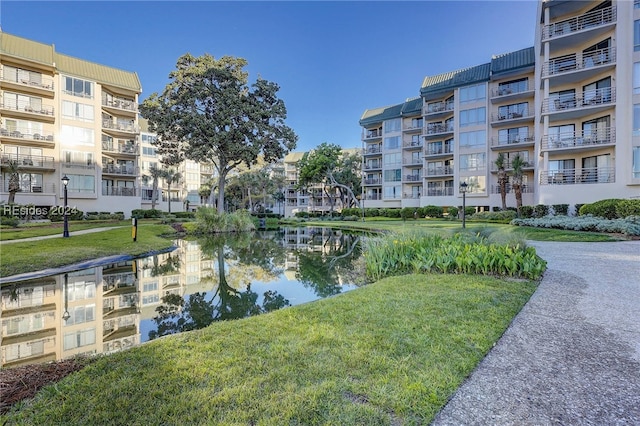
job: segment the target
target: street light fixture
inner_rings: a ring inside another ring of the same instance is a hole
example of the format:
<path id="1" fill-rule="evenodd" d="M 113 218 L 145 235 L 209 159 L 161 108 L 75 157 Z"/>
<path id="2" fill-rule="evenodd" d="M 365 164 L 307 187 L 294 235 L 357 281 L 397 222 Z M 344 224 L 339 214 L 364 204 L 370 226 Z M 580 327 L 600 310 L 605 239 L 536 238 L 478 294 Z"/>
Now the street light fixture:
<path id="1" fill-rule="evenodd" d="M 460 193 L 461 191 L 463 197 L 462 214 L 462 229 L 466 228 L 466 194 L 468 185 L 467 183 L 463 181 L 460 185 Z"/>
<path id="2" fill-rule="evenodd" d="M 63 235 L 64 239 L 69 237 L 67 210 L 67 187 L 70 180 L 65 174 L 63 178 L 61 179 L 64 187 L 64 200 L 63 220 L 64 222 Z"/>
<path id="3" fill-rule="evenodd" d="M 68 310 L 68 274 L 65 273 L 64 278 L 64 312 L 62 316 L 62 319 L 66 322 L 70 318 L 70 314 Z"/>

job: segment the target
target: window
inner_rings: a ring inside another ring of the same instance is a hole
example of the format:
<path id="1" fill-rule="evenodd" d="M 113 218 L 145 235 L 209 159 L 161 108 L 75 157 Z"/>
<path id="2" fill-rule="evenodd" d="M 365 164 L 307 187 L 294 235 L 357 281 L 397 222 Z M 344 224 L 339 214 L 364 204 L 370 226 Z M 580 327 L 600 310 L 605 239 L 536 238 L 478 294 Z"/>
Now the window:
<path id="1" fill-rule="evenodd" d="M 609 49 L 611 46 L 611 39 L 609 38 L 598 43 L 583 50 L 583 66 L 587 68 L 603 64 L 608 63 L 610 59 L 609 56 Z"/>
<path id="2" fill-rule="evenodd" d="M 423 119 L 421 118 L 413 118 L 412 120 L 411 118 L 411 123 L 408 128 L 410 129 L 421 128 L 423 127 Z"/>
<path id="3" fill-rule="evenodd" d="M 610 116 L 606 116 L 584 122 L 582 123 L 582 139 L 580 139 L 576 142 L 589 143 L 609 143 L 610 120 Z"/>
<path id="4" fill-rule="evenodd" d="M 522 142 L 528 139 L 528 133 L 529 129 L 525 125 L 525 127 L 512 128 L 499 130 L 498 135 L 500 145 L 506 144 L 517 143 Z"/>
<path id="5" fill-rule="evenodd" d="M 77 306 L 69 309 L 68 311 L 70 315 L 69 319 L 63 324 L 66 326 L 90 322 L 95 320 L 95 304 L 91 304 L 84 306 Z"/>
<path id="6" fill-rule="evenodd" d="M 143 143 L 147 143 L 152 144 L 157 140 L 157 137 L 155 136 L 144 134 L 142 134 L 141 137 Z"/>
<path id="7" fill-rule="evenodd" d="M 13 132 L 18 132 L 22 135 L 39 135 L 43 138 L 43 123 L 23 120 L 9 119 L 4 119 L 2 127 L 7 130 L 10 134 Z"/>
<path id="8" fill-rule="evenodd" d="M 609 153 L 604 155 L 585 157 L 582 160 L 582 167 L 581 174 L 577 176 L 578 180 L 582 183 L 594 183 L 598 182 L 602 183 L 613 182 L 612 170 L 610 169 L 611 161 L 611 157 Z"/>
<path id="9" fill-rule="evenodd" d="M 400 153 L 393 153 L 389 154 L 385 154 L 383 158 L 384 158 L 384 165 L 387 166 L 401 164 L 402 162 L 402 154 Z"/>
<path id="10" fill-rule="evenodd" d="M 394 199 L 401 198 L 401 187 L 397 185 L 395 186 L 385 186 L 384 189 L 384 198 L 387 199 Z"/>
<path id="11" fill-rule="evenodd" d="M 461 166 L 459 166 L 461 171 L 482 171 L 486 169 L 486 160 L 485 153 L 477 153 L 473 154 L 460 155 L 459 161 Z"/>
<path id="12" fill-rule="evenodd" d="M 69 177 L 69 182 L 67 186 L 68 192 L 87 193 L 95 193 L 95 175 L 81 175 L 67 174 L 68 179 Z"/>
<path id="13" fill-rule="evenodd" d="M 95 297 L 95 293 L 96 285 L 94 281 L 79 281 L 77 282 L 69 283 L 67 286 L 67 297 L 68 301 L 74 301 L 88 299 Z"/>
<path id="14" fill-rule="evenodd" d="M 148 156 L 156 156 L 156 149 L 151 147 L 144 147 L 143 145 L 142 149 L 143 151 L 143 155 Z"/>
<path id="15" fill-rule="evenodd" d="M 640 20 L 635 20 L 634 23 L 634 51 L 640 51 Z"/>
<path id="16" fill-rule="evenodd" d="M 463 87 L 459 89 L 460 93 L 460 102 L 462 103 L 467 102 L 478 101 L 486 98 L 486 84 L 484 83 L 471 86 Z"/>
<path id="17" fill-rule="evenodd" d="M 587 85 L 583 86 L 583 105 L 592 104 L 598 104 L 611 101 L 611 78 L 609 77 Z"/>
<path id="18" fill-rule="evenodd" d="M 572 90 L 567 90 L 555 92 L 549 94 L 549 111 L 555 111 L 563 109 L 572 108 L 576 107 L 575 89 L 570 89 Z"/>
<path id="19" fill-rule="evenodd" d="M 390 170 L 384 170 L 384 181 L 387 182 L 400 182 L 401 180 L 401 169 L 392 169 Z"/>
<path id="20" fill-rule="evenodd" d="M 387 149 L 396 149 L 400 147 L 400 139 L 399 135 L 394 137 L 388 137 L 384 139 L 384 148 Z"/>
<path id="21" fill-rule="evenodd" d="M 462 181 L 467 183 L 467 194 L 473 194 L 486 193 L 486 176 L 467 176 L 461 179 Z"/>
<path id="22" fill-rule="evenodd" d="M 61 125 L 61 135 L 62 143 L 66 145 L 76 145 L 93 146 L 95 145 L 94 134 L 94 130 L 86 128 L 72 126 L 66 125 Z"/>
<path id="23" fill-rule="evenodd" d="M 499 117 L 498 118 L 499 120 L 520 118 L 528 115 L 528 102 L 513 104 L 499 107 L 498 112 Z"/>
<path id="24" fill-rule="evenodd" d="M 384 122 L 384 132 L 387 133 L 393 132 L 397 132 L 401 130 L 401 119 L 399 118 L 395 118 L 397 119 L 388 120 Z"/>
<path id="25" fill-rule="evenodd" d="M 95 344 L 95 328 L 90 329 L 86 329 L 76 332 L 66 333 L 64 336 L 64 350 L 68 350 L 76 348 Z"/>
<path id="26" fill-rule="evenodd" d="M 460 142 L 460 147 L 469 147 L 486 146 L 486 130 L 480 130 L 480 131 L 466 132 L 461 132 L 459 136 Z"/>
<path id="27" fill-rule="evenodd" d="M 76 164 L 90 165 L 94 164 L 93 153 L 88 152 L 72 151 L 63 151 L 62 159 L 65 163 Z"/>
<path id="28" fill-rule="evenodd" d="M 640 146 L 635 146 L 634 148 L 633 146 L 632 157 L 632 177 L 635 179 L 640 179 Z"/>
<path id="29" fill-rule="evenodd" d="M 16 110 L 31 112 L 49 112 L 49 109 L 45 110 L 42 106 L 42 99 L 37 97 L 33 97 L 15 93 L 8 92 L 4 92 L 3 96 L 4 104 L 5 108 Z"/>
<path id="30" fill-rule="evenodd" d="M 464 110 L 460 111 L 460 127 L 482 124 L 486 123 L 486 108 L 484 107 L 479 108 Z"/>
<path id="31" fill-rule="evenodd" d="M 634 104 L 633 115 L 633 136 L 640 136 L 640 104 Z"/>
<path id="32" fill-rule="evenodd" d="M 93 84 L 92 82 L 72 77 L 64 76 L 63 81 L 64 87 L 63 92 L 70 95 L 86 98 L 93 98 Z"/>
<path id="33" fill-rule="evenodd" d="M 91 122 L 94 121 L 94 108 L 92 105 L 88 105 L 75 102 L 63 101 L 62 104 L 62 114 L 64 117 L 81 121 L 87 121 Z"/>
<path id="34" fill-rule="evenodd" d="M 38 73 L 39 72 L 30 71 L 5 65 L 3 68 L 3 78 L 6 80 L 25 84 L 29 84 L 38 86 L 42 86 L 42 74 Z M 48 89 L 51 86 L 47 86 Z"/>
<path id="35" fill-rule="evenodd" d="M 633 76 L 633 94 L 640 94 L 640 62 L 636 62 L 634 63 Z"/>
<path id="36" fill-rule="evenodd" d="M 514 80 L 502 83 L 499 83 L 498 88 L 498 95 L 501 96 L 508 95 L 514 93 L 519 93 L 524 92 L 528 90 L 528 79 L 523 77 L 522 79 Z"/>
<path id="37" fill-rule="evenodd" d="M 35 193 L 39 193 L 43 192 L 43 175 L 35 173 L 19 173 L 19 181 L 20 191 L 24 192 Z M 3 188 L 5 191 L 8 190 L 8 183 L 10 179 L 10 173 L 5 173 L 3 177 L 5 188 Z"/>

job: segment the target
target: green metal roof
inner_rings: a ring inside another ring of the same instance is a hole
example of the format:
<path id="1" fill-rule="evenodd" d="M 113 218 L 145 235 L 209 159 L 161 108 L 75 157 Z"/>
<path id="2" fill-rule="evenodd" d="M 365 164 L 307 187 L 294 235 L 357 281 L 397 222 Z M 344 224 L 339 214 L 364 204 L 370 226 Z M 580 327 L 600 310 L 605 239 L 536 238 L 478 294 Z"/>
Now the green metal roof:
<path id="1" fill-rule="evenodd" d="M 102 65 L 55 52 L 55 46 L 33 41 L 0 31 L 0 54 L 23 59 L 55 68 L 58 73 L 65 73 L 84 78 L 100 83 L 140 93 L 142 90 L 140 81 L 136 73 Z"/>
<path id="2" fill-rule="evenodd" d="M 360 120 L 360 126 L 368 126 L 373 124 L 382 123 L 382 121 L 394 118 L 398 118 L 401 117 L 402 108 L 404 105 L 404 103 L 394 105 L 385 107 L 365 110 Z"/>
<path id="3" fill-rule="evenodd" d="M 489 81 L 490 75 L 491 63 L 480 65 L 456 71 L 446 73 L 430 77 L 425 77 L 420 92 L 422 96 L 449 91 L 459 87 L 465 86 L 477 83 Z"/>
<path id="4" fill-rule="evenodd" d="M 409 99 L 406 100 L 402 107 L 401 114 L 403 116 L 412 116 L 417 114 L 421 115 L 422 111 L 422 107 L 423 101 L 421 97 Z"/>
<path id="5" fill-rule="evenodd" d="M 495 56 L 492 58 L 491 65 L 491 71 L 492 75 L 518 70 L 524 68 L 535 66 L 535 51 L 533 46 L 528 48 L 522 49 L 517 51 Z"/>

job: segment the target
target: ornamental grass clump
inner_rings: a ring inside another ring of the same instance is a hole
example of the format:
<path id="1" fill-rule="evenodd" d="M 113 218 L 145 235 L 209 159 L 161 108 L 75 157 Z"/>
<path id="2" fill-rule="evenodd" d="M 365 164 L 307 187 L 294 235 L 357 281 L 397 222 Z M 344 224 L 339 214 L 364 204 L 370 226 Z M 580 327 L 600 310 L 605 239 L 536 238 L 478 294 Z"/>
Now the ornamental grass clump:
<path id="1" fill-rule="evenodd" d="M 448 238 L 431 235 L 407 234 L 398 234 L 366 239 L 365 244 L 365 260 L 367 279 L 378 280 L 388 276 L 412 273 L 451 273 L 493 275 L 532 279 L 539 279 L 546 268 L 546 262 L 537 255 L 534 248 L 519 244 L 497 244 L 479 235 L 457 234 Z"/>

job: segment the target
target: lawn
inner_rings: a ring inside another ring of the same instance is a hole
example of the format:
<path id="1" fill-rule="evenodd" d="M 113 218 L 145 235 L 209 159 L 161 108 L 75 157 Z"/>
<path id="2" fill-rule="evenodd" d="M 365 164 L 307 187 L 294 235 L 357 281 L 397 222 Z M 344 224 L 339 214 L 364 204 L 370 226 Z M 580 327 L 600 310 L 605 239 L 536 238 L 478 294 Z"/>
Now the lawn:
<path id="1" fill-rule="evenodd" d="M 324 424 L 356 425 L 428 424 L 498 339 L 535 289 L 535 283 L 465 275 L 426 275 L 392 277 L 338 296 L 237 321 L 216 323 L 205 329 L 156 340 L 142 346 L 100 358 L 84 369 L 41 391 L 35 399 L 16 406 L 11 414 L 0 418 L 2 424 L 135 424 L 304 425 Z"/>
<path id="2" fill-rule="evenodd" d="M 20 273 L 36 271 L 49 268 L 58 267 L 105 256 L 120 254 L 126 254 L 134 256 L 153 251 L 165 249 L 173 245 L 173 241 L 161 235 L 173 235 L 175 232 L 171 226 L 149 223 L 139 224 L 137 241 L 133 243 L 130 226 L 96 233 L 74 236 L 67 238 L 55 238 L 32 242 L 18 242 L 0 245 L 1 262 L 0 267 L 0 277 L 5 277 Z"/>
<path id="3" fill-rule="evenodd" d="M 63 231 L 63 222 L 47 222 L 45 223 L 30 223 L 21 225 L 17 228 L 3 227 L 0 231 L 0 241 L 4 241 L 27 238 L 60 234 L 61 235 Z M 69 222 L 69 231 L 75 231 L 105 227 L 130 226 L 132 221 L 126 220 L 121 221 L 73 221 Z"/>

